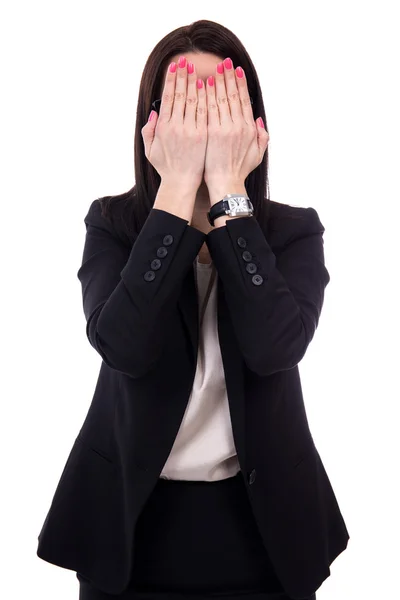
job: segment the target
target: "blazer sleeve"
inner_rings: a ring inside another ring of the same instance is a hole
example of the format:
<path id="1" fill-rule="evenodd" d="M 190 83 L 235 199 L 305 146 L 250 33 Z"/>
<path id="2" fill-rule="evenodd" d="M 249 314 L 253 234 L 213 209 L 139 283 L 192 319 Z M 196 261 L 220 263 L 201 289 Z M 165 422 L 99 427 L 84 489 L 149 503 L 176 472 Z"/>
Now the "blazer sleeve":
<path id="1" fill-rule="evenodd" d="M 249 369 L 262 377 L 295 367 L 302 359 L 316 331 L 323 304 L 325 288 L 330 279 L 324 260 L 323 237 L 324 228 L 314 208 L 295 207 L 302 212 L 300 219 L 282 218 L 285 242 L 281 251 L 275 255 L 255 217 L 244 217 L 227 220 L 226 225 L 212 230 L 207 236 L 208 248 L 224 287 L 225 295 L 237 340 L 245 362 Z"/>
<path id="2" fill-rule="evenodd" d="M 185 275 L 191 267 L 206 237 L 204 233 L 188 224 L 187 220 L 160 209 L 152 208 L 131 249 L 122 242 L 109 220 L 102 216 L 99 200 L 94 200 L 85 219 L 86 231 L 82 262 L 77 274 L 82 286 L 83 308 L 87 323 L 86 332 L 89 341 L 107 365 L 134 378 L 144 376 L 157 361 L 163 349 L 167 330 L 168 316 L 176 305 Z"/>

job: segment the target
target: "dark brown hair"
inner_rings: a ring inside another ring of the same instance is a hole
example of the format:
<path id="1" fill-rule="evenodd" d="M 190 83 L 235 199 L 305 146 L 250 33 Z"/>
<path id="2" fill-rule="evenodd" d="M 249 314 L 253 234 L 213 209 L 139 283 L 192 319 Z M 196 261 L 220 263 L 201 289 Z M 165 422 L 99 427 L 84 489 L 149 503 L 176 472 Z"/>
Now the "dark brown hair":
<path id="1" fill-rule="evenodd" d="M 165 36 L 155 47 L 149 56 L 144 68 L 139 89 L 134 145 L 135 185 L 127 192 L 117 195 L 100 198 L 103 216 L 115 223 L 114 216 L 118 212 L 118 222 L 130 239 L 134 238 L 144 224 L 154 203 L 161 180 L 160 176 L 145 156 L 141 130 L 147 121 L 153 101 L 161 98 L 164 84 L 164 74 L 172 56 L 177 54 L 184 55 L 190 52 L 197 53 L 211 53 L 225 58 L 229 56 L 232 60 L 235 68 L 240 65 L 245 71 L 250 96 L 253 100 L 253 109 L 254 119 L 261 116 L 268 131 L 261 90 L 255 68 L 245 48 L 238 38 L 227 28 L 215 22 L 207 20 L 199 20 L 189 25 L 177 28 Z M 268 146 L 261 164 L 249 174 L 245 181 L 245 186 L 249 197 L 254 207 L 254 217 L 266 228 L 268 224 L 269 205 Z"/>

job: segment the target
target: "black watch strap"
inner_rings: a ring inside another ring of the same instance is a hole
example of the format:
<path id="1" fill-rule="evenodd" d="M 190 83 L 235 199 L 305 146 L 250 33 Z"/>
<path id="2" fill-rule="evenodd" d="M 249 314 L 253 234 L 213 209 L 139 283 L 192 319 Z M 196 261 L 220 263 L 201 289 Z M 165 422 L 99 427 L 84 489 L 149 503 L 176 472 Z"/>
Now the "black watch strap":
<path id="1" fill-rule="evenodd" d="M 213 205 L 210 209 L 211 210 L 207 213 L 207 217 L 209 222 L 212 226 L 214 226 L 214 222 L 217 217 L 218 219 L 218 217 L 226 214 L 226 210 L 230 208 L 226 200 L 221 200 Z"/>

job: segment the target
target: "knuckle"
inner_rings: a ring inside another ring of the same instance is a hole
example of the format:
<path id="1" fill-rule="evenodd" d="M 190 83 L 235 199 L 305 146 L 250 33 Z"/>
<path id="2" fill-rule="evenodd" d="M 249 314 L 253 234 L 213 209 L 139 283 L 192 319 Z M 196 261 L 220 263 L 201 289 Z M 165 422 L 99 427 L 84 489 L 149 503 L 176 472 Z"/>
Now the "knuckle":
<path id="1" fill-rule="evenodd" d="M 232 92 L 228 97 L 230 103 L 237 103 L 240 101 L 240 97 L 238 92 Z"/>
<path id="2" fill-rule="evenodd" d="M 197 97 L 195 95 L 191 95 L 186 97 L 186 103 L 189 105 L 196 105 L 198 101 L 197 102 Z"/>
<path id="3" fill-rule="evenodd" d="M 165 92 L 162 97 L 162 104 L 167 105 L 165 104 L 170 104 L 173 102 L 174 98 L 174 94 L 170 94 L 167 92 Z"/>
<path id="4" fill-rule="evenodd" d="M 183 92 L 175 91 L 175 101 L 179 102 L 183 100 L 185 97 L 185 93 Z"/>

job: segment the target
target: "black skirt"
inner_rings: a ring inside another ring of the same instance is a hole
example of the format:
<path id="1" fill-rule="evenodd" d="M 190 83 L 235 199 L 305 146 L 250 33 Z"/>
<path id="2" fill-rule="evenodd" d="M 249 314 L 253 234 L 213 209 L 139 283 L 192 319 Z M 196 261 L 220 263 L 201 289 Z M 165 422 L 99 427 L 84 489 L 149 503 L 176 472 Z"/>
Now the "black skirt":
<path id="1" fill-rule="evenodd" d="M 178 600 L 214 596 L 223 596 L 225 600 L 241 599 L 244 593 L 247 600 L 291 600 L 284 592 L 271 563 L 256 524 L 242 476 L 240 471 L 236 476 L 216 482 L 159 479 L 138 520 L 135 533 L 135 551 L 131 579 L 128 589 L 120 595 L 110 595 L 96 589 L 78 572 L 79 600 Z M 317 600 L 315 594 L 304 600 Z"/>

